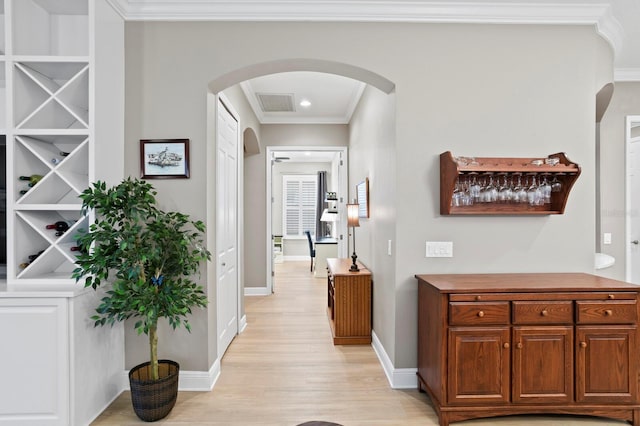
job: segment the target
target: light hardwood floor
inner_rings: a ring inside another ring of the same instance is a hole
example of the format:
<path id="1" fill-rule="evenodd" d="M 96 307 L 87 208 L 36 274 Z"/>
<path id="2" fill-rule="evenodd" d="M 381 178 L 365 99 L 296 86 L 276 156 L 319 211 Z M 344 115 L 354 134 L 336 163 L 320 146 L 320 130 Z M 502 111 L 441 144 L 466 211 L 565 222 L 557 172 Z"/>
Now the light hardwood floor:
<path id="1" fill-rule="evenodd" d="M 326 280 L 313 278 L 307 262 L 287 262 L 276 265 L 275 295 L 265 297 L 245 297 L 247 329 L 236 337 L 221 362 L 221 374 L 212 392 L 180 392 L 176 405 L 168 417 L 156 423 L 171 426 L 202 425 L 259 425 L 292 426 L 311 420 L 331 421 L 347 426 L 438 426 L 437 418 L 426 395 L 415 390 L 397 390 L 391 389 L 371 345 L 333 346 L 326 316 Z M 461 426 L 520 425 L 551 426 L 586 426 L 623 425 L 627 423 L 604 419 L 563 416 L 512 416 L 454 423 Z M 132 411 L 129 392 L 125 392 L 94 422 L 94 426 L 119 426 L 144 424 Z"/>

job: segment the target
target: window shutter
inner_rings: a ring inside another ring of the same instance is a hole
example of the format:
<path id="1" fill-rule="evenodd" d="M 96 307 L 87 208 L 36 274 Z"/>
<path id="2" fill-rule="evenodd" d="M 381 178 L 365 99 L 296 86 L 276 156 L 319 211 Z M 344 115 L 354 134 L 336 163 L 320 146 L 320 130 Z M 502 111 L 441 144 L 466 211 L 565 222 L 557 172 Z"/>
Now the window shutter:
<path id="1" fill-rule="evenodd" d="M 315 234 L 316 220 L 316 207 L 317 175 L 283 175 L 283 228 L 285 236 L 304 236 L 304 231 L 310 231 L 313 236 Z"/>

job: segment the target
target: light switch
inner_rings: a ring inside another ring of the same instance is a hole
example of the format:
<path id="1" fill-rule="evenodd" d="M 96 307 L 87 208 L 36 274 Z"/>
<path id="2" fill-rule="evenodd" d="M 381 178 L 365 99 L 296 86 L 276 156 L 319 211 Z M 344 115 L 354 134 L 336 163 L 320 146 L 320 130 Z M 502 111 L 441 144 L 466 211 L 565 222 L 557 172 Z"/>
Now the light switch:
<path id="1" fill-rule="evenodd" d="M 453 257 L 453 242 L 438 242 L 426 241 L 426 257 Z"/>
<path id="2" fill-rule="evenodd" d="M 612 234 L 610 233 L 604 233 L 603 236 L 603 244 L 608 245 L 612 244 Z"/>

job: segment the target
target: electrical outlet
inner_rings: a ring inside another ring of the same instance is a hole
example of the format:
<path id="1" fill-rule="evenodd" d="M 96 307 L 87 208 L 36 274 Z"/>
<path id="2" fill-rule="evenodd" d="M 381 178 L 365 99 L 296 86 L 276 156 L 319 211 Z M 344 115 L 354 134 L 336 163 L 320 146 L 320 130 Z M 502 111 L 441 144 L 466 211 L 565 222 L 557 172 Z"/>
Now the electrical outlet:
<path id="1" fill-rule="evenodd" d="M 426 250 L 425 257 L 453 257 L 453 242 L 436 242 L 426 241 Z"/>

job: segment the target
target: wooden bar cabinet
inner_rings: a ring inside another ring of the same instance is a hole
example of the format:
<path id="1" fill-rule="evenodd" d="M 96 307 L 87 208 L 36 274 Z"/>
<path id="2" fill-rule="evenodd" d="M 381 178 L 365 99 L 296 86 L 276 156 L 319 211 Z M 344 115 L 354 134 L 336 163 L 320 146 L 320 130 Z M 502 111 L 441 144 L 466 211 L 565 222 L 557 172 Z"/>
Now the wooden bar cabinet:
<path id="1" fill-rule="evenodd" d="M 327 258 L 327 275 L 328 298 L 327 313 L 332 333 L 334 345 L 341 344 L 371 344 L 371 306 L 372 298 L 371 293 L 372 287 L 371 272 L 358 262 L 359 272 L 353 272 L 349 270 L 352 263 L 352 259 L 332 258 Z"/>
<path id="2" fill-rule="evenodd" d="M 638 294 L 640 287 L 632 284 L 581 273 L 485 274 L 418 275 L 418 367 L 419 389 L 428 393 L 439 417 L 440 426 L 469 419 L 520 414 L 550 413 L 598 416 L 627 421 L 636 426 L 640 426 L 640 402 L 638 394 L 639 353 L 638 324 Z"/>

